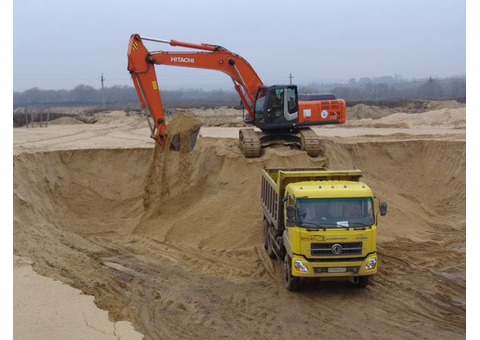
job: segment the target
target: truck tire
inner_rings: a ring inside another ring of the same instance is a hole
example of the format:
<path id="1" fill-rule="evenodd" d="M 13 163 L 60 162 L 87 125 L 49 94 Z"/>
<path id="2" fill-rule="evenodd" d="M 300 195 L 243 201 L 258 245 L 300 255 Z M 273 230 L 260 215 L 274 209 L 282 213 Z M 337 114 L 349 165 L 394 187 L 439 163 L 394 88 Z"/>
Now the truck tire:
<path id="1" fill-rule="evenodd" d="M 283 270 L 285 283 L 287 290 L 292 291 L 296 291 L 300 289 L 300 283 L 299 278 L 292 275 L 291 266 L 291 260 L 290 255 L 286 254 L 284 259 L 284 263 Z"/>
<path id="2" fill-rule="evenodd" d="M 355 286 L 359 288 L 366 288 L 368 286 L 370 278 L 370 276 L 359 276 L 358 278 L 358 282 Z"/>
<path id="3" fill-rule="evenodd" d="M 273 250 L 272 245 L 270 240 L 269 239 L 267 253 L 271 259 L 276 259 L 276 255 Z"/>
<path id="4" fill-rule="evenodd" d="M 265 250 L 268 250 L 268 223 L 265 217 L 264 216 L 263 223 L 263 245 Z"/>
<path id="5" fill-rule="evenodd" d="M 275 259 L 276 257 L 275 253 L 274 253 L 272 245 L 270 236 L 269 235 L 269 228 L 270 226 L 267 220 L 267 219 L 264 218 L 263 229 L 263 236 L 264 246 L 266 251 L 268 255 L 271 259 Z"/>

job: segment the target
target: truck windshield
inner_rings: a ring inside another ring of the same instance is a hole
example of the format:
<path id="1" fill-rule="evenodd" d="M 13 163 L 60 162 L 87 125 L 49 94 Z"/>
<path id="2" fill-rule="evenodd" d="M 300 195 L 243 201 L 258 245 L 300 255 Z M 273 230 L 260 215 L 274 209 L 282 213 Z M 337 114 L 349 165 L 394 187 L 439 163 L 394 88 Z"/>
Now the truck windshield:
<path id="1" fill-rule="evenodd" d="M 373 200 L 370 196 L 363 198 L 339 198 L 317 199 L 297 199 L 296 203 L 297 219 L 298 226 L 309 228 L 338 228 L 359 227 L 370 226 L 374 224 Z"/>

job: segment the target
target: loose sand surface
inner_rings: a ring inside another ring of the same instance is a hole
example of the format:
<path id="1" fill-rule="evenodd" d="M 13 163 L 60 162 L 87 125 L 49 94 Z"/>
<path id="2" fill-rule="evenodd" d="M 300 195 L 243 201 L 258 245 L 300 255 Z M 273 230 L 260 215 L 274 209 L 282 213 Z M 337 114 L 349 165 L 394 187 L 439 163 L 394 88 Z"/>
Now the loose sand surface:
<path id="1" fill-rule="evenodd" d="M 47 128 L 14 128 L 13 191 L 13 246 L 15 258 L 14 276 L 28 264 L 40 275 L 68 285 L 91 297 L 98 308 L 107 312 L 111 322 L 128 322 L 147 339 L 320 339 L 334 338 L 397 339 L 464 339 L 466 330 L 466 121 L 465 106 L 454 102 L 430 102 L 421 107 L 398 110 L 364 106 L 350 108 L 351 119 L 343 126 L 318 127 L 314 129 L 322 138 L 325 155 L 312 159 L 305 152 L 283 145 L 266 148 L 260 158 L 244 159 L 237 138 L 243 112 L 230 109 L 190 110 L 203 124 L 196 147 L 192 152 L 163 151 L 151 141 L 146 120 L 134 113 L 114 112 L 95 115 L 95 124 L 83 124 L 73 118 L 52 121 Z M 380 219 L 378 230 L 379 271 L 366 289 L 356 289 L 346 284 L 307 282 L 299 293 L 288 292 L 284 287 L 281 264 L 267 257 L 262 245 L 262 211 L 260 200 L 261 169 L 265 166 L 285 167 L 326 166 L 331 169 L 362 169 L 365 183 L 371 186 L 378 198 L 388 202 L 388 215 Z M 14 312 L 14 334 L 41 322 L 34 318 L 21 318 Z M 25 294 L 31 275 L 23 275 L 14 287 L 14 302 Z M 43 291 L 39 286 L 38 297 L 28 297 L 33 306 Z M 61 298 L 64 304 L 72 304 L 73 298 Z M 63 339 L 52 331 L 50 339 Z"/>

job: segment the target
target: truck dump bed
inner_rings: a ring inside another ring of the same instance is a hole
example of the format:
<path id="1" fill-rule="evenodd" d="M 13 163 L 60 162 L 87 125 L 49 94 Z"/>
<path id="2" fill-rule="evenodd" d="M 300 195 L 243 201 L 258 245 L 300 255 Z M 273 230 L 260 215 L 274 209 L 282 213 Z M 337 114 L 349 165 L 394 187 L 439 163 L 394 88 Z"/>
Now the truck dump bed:
<path id="1" fill-rule="evenodd" d="M 362 175 L 361 170 L 330 170 L 306 168 L 302 169 L 288 168 L 265 168 L 262 172 L 261 197 L 265 215 L 269 221 L 277 228 L 283 224 L 282 204 L 285 188 L 288 184 L 303 181 L 322 181 L 331 180 L 358 181 Z"/>

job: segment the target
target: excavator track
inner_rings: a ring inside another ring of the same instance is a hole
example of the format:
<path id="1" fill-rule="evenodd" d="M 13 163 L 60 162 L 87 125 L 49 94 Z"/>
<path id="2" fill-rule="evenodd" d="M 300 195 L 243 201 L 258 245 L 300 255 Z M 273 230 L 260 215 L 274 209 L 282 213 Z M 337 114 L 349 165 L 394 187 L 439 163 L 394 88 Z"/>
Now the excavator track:
<path id="1" fill-rule="evenodd" d="M 316 157 L 324 152 L 323 151 L 318 135 L 311 129 L 309 128 L 302 129 L 296 133 L 291 133 L 273 134 L 264 132 L 260 133 L 256 132 L 253 128 L 240 129 L 239 133 L 240 145 L 245 157 L 250 158 L 259 157 L 261 154 L 261 149 L 263 145 L 265 147 L 271 144 L 280 142 L 293 144 L 299 146 L 301 150 L 306 152 L 310 157 Z"/>
<path id="2" fill-rule="evenodd" d="M 312 157 L 316 157 L 323 152 L 321 144 L 317 134 L 310 128 L 299 130 L 298 134 L 300 138 L 301 142 L 301 150 L 306 151 L 308 155 Z"/>
<path id="3" fill-rule="evenodd" d="M 259 157 L 261 152 L 261 141 L 259 135 L 255 132 L 253 128 L 248 128 L 244 129 L 241 129 L 239 132 L 240 145 L 245 157 L 250 158 Z"/>

